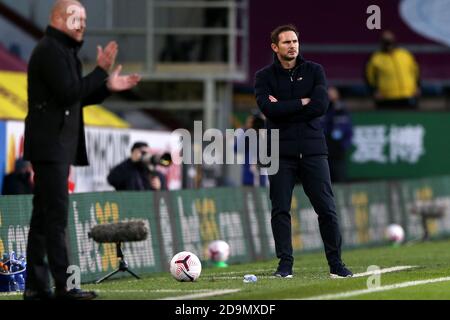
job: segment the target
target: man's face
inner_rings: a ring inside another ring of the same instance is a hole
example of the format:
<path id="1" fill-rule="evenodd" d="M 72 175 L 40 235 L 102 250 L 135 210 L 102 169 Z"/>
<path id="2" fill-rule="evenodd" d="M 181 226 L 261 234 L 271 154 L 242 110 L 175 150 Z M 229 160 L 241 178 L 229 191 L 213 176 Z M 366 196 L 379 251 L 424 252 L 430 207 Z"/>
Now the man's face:
<path id="1" fill-rule="evenodd" d="M 280 60 L 291 61 L 296 59 L 299 53 L 299 44 L 297 36 L 294 31 L 286 31 L 279 34 L 279 39 L 278 44 L 272 44 L 272 49 L 277 55 Z"/>
<path id="2" fill-rule="evenodd" d="M 132 151 L 131 156 L 131 160 L 135 162 L 140 161 L 145 153 L 150 153 L 150 148 L 148 147 L 140 147 L 142 148 L 137 148 Z"/>
<path id="3" fill-rule="evenodd" d="M 339 94 L 338 90 L 334 87 L 329 87 L 328 90 L 328 95 L 329 99 L 331 102 L 335 102 L 339 100 Z"/>
<path id="4" fill-rule="evenodd" d="M 396 39 L 394 34 L 390 31 L 384 31 L 381 38 L 381 46 L 382 50 L 387 51 L 389 51 L 393 49 L 395 45 Z"/>
<path id="5" fill-rule="evenodd" d="M 79 42 L 83 41 L 84 34 L 86 27 L 86 22 L 87 18 L 85 9 L 81 5 L 72 4 L 67 7 L 66 13 L 63 18 L 64 22 L 63 26 L 63 31 L 67 34 L 72 38 Z"/>

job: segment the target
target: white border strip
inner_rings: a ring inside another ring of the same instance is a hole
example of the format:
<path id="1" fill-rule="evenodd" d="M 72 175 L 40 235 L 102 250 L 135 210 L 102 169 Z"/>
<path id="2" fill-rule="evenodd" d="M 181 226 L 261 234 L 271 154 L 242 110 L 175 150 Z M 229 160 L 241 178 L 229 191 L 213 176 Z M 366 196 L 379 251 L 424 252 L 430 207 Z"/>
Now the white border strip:
<path id="1" fill-rule="evenodd" d="M 407 287 L 439 282 L 450 281 L 450 277 L 443 277 L 441 278 L 430 279 L 424 280 L 412 281 L 394 284 L 392 285 L 382 286 L 375 288 L 345 292 L 336 294 L 330 294 L 312 297 L 306 298 L 300 300 L 321 300 L 338 299 L 351 297 L 361 295 L 372 293 L 379 292 L 387 291 Z"/>

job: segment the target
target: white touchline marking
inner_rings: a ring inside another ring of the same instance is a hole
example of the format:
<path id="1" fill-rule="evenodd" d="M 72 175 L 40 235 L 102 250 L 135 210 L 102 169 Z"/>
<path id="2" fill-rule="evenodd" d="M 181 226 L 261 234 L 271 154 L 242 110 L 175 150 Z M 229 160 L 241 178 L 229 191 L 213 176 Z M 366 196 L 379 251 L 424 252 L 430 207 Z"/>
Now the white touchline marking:
<path id="1" fill-rule="evenodd" d="M 388 273 L 393 272 L 405 270 L 419 267 L 417 266 L 394 266 L 396 267 L 384 268 L 379 270 L 375 270 L 367 272 L 355 274 L 354 273 L 353 277 L 359 277 L 368 276 L 376 274 Z"/>
<path id="2" fill-rule="evenodd" d="M 111 290 L 105 289 L 96 289 L 95 292 L 116 293 L 164 293 L 185 292 L 189 292 L 193 293 L 202 292 L 209 294 L 219 291 L 228 291 L 226 290 L 217 290 L 215 291 L 211 289 L 186 290 L 178 289 L 154 289 L 156 290 L 147 289 L 149 290 L 143 289 L 116 290 L 112 289 Z M 354 273 L 353 277 L 361 277 L 376 274 L 388 273 L 398 271 L 410 269 L 418 267 L 419 266 L 398 266 L 367 272 L 355 274 Z M 238 280 L 243 279 L 243 276 L 239 277 L 227 276 L 218 276 L 212 275 L 210 276 L 216 279 L 233 280 Z M 21 292 L 8 292 L 4 293 L 0 293 L 0 296 L 14 296 L 24 294 Z M 260 279 L 279 279 L 278 277 L 272 276 L 256 276 Z M 254 270 L 254 272 L 264 272 L 272 270 L 270 269 L 260 269 L 258 270 Z M 225 272 L 219 274 L 237 274 L 243 272 Z M 239 289 L 230 289 L 233 290 L 241 290 Z M 226 294 L 229 292 L 221 293 L 222 294 Z"/>
<path id="3" fill-rule="evenodd" d="M 210 276 L 223 276 L 237 274 L 243 274 L 246 272 L 244 271 L 234 271 L 232 272 L 221 272 L 215 273 L 211 275 L 207 275 Z M 270 272 L 274 272 L 275 269 L 259 269 L 255 270 L 252 270 L 253 273 Z"/>
<path id="4" fill-rule="evenodd" d="M 396 267 L 391 267 L 367 272 L 354 274 L 353 277 L 361 277 L 368 276 L 376 274 L 388 273 L 393 272 L 415 268 L 418 266 L 394 266 Z M 244 273 L 241 272 L 242 276 L 224 276 L 208 275 L 208 277 L 221 280 L 238 280 L 243 279 L 243 277 Z M 269 276 L 257 275 L 258 280 L 259 279 L 280 279 L 279 277 L 273 276 Z M 294 273 L 294 279 L 296 274 L 301 274 L 301 272 L 297 272 L 299 273 Z M 344 279 L 350 279 L 348 278 L 341 278 Z M 255 271 L 254 274 L 256 273 Z"/>
<path id="5" fill-rule="evenodd" d="M 159 300 L 186 300 L 202 298 L 210 297 L 215 296 L 222 295 L 239 292 L 241 290 L 239 289 L 229 289 L 227 290 L 213 290 L 210 292 L 201 293 L 188 295 L 179 296 L 169 297 L 158 299 Z"/>
<path id="6" fill-rule="evenodd" d="M 324 267 L 319 268 L 315 267 L 311 267 L 299 266 L 293 268 L 294 273 L 299 274 L 300 274 L 304 271 L 306 271 L 311 272 L 309 271 L 327 272 L 328 268 Z M 215 277 L 228 276 L 240 274 L 244 275 L 245 274 L 250 273 L 246 271 L 230 271 L 228 272 L 214 272 L 214 274 L 207 274 L 208 277 Z M 268 268 L 266 269 L 258 269 L 250 271 L 254 274 L 261 273 L 267 273 L 271 274 L 272 273 L 277 269 L 275 268 Z M 364 268 L 367 266 L 365 265 L 353 265 L 350 267 L 359 267 Z M 219 269 L 214 269 L 217 270 Z"/>
<path id="7" fill-rule="evenodd" d="M 303 271 L 325 271 L 329 269 L 325 267 L 313 267 L 297 266 L 299 267 L 294 267 L 293 270 L 296 273 L 300 273 Z M 249 273 L 246 271 L 231 271 L 227 272 L 216 272 L 210 275 L 214 275 L 221 276 L 239 274 L 244 274 Z M 252 270 L 253 275 L 254 274 L 259 273 L 271 273 L 275 272 L 276 268 L 274 267 L 275 268 L 260 269 Z M 352 263 L 351 267 L 359 267 L 364 268 L 367 266 L 365 265 L 353 265 Z M 219 269 L 215 269 L 213 270 L 217 270 Z"/>
<path id="8" fill-rule="evenodd" d="M 242 276 L 209 276 L 209 278 L 217 280 L 243 280 L 244 277 L 244 272 L 243 274 L 242 272 Z M 256 275 L 257 279 L 279 279 L 279 277 L 273 276 L 266 276 Z M 246 274 L 251 274 L 249 273 L 245 273 Z"/>
<path id="9" fill-rule="evenodd" d="M 407 287 L 439 282 L 450 281 L 450 277 L 442 277 L 444 278 L 439 278 L 423 280 L 412 281 L 383 286 L 378 287 L 369 289 L 357 290 L 346 292 L 334 294 L 330 294 L 311 297 L 300 299 L 301 300 L 322 300 L 335 299 L 346 298 L 361 295 L 372 293 L 392 290 Z"/>

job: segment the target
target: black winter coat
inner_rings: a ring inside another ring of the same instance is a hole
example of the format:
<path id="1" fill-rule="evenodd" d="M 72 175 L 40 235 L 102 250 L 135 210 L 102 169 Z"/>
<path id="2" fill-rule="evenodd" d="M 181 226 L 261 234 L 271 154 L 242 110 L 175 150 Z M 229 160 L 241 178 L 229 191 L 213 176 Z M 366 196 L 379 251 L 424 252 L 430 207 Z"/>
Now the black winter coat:
<path id="1" fill-rule="evenodd" d="M 32 162 L 49 162 L 79 165 L 88 165 L 82 108 L 88 105 L 101 103 L 110 93 L 106 86 L 107 72 L 97 66 L 88 76 L 82 77 L 82 66 L 77 54 L 82 45 L 59 30 L 49 26 L 46 30 L 44 38 L 38 43 L 31 56 L 28 68 L 28 113 L 25 122 L 24 158 Z"/>
<path id="2" fill-rule="evenodd" d="M 133 162 L 129 157 L 128 159 L 119 164 L 111 169 L 110 173 L 108 175 L 107 180 L 110 185 L 114 187 L 116 191 L 144 191 L 153 190 L 153 189 L 150 183 L 150 174 L 152 174 L 159 177 L 161 182 L 161 190 L 166 190 L 167 186 L 166 181 L 164 175 L 157 171 L 150 171 L 143 163 L 139 162 Z"/>
<path id="3" fill-rule="evenodd" d="M 257 103 L 261 111 L 266 117 L 266 125 L 270 135 L 270 129 L 279 129 L 280 147 L 279 152 L 281 157 L 295 157 L 328 154 L 327 147 L 320 119 L 325 113 L 329 104 L 325 74 L 322 66 L 316 63 L 304 60 L 301 56 L 298 57 L 296 67 L 291 71 L 284 69 L 276 56 L 273 63 L 258 71 L 255 76 L 255 93 Z M 311 102 L 304 107 L 301 102 L 301 98 L 310 98 Z M 279 101 L 275 103 L 270 102 L 269 95 L 273 96 Z"/>
<path id="4" fill-rule="evenodd" d="M 2 194 L 5 195 L 16 195 L 29 194 L 33 194 L 33 186 L 30 180 L 30 173 L 24 173 L 14 172 L 5 176 L 3 181 L 3 185 Z"/>

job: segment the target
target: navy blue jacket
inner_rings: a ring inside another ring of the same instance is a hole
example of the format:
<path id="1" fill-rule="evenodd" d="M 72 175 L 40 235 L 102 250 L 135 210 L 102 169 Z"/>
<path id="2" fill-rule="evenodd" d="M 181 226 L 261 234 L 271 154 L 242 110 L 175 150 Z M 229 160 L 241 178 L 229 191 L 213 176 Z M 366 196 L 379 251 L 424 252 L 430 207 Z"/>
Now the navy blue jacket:
<path id="1" fill-rule="evenodd" d="M 350 114 L 343 103 L 340 100 L 334 103 L 330 103 L 327 113 L 323 118 L 323 126 L 328 148 L 329 152 L 329 159 L 345 159 L 346 153 L 352 144 L 353 130 L 352 120 Z"/>
<path id="2" fill-rule="evenodd" d="M 328 153 L 327 147 L 320 119 L 326 112 L 329 103 L 327 91 L 326 77 L 322 66 L 316 63 L 304 60 L 299 54 L 296 67 L 290 71 L 284 69 L 276 56 L 273 63 L 258 71 L 255 76 L 255 93 L 257 103 L 261 111 L 266 117 L 266 125 L 270 135 L 270 129 L 279 129 L 279 151 L 281 157 L 293 157 L 317 155 L 323 155 Z M 310 98 L 311 102 L 303 107 L 301 98 Z M 269 95 L 273 96 L 279 101 L 274 103 L 270 102 Z"/>

